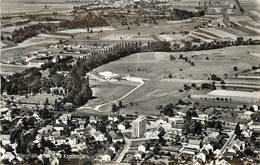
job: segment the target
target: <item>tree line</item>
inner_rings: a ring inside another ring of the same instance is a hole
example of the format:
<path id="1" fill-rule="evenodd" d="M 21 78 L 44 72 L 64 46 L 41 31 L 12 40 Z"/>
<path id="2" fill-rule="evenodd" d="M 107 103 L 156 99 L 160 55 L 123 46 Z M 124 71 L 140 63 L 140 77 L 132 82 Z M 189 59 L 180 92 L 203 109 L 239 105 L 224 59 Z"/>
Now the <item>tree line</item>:
<path id="1" fill-rule="evenodd" d="M 26 26 L 22 28 L 18 29 L 15 29 L 12 33 L 12 41 L 16 43 L 20 43 L 29 38 L 34 37 L 41 33 L 51 33 L 55 32 L 59 30 L 69 29 L 76 28 L 86 28 L 100 26 L 104 26 L 108 25 L 107 21 L 101 17 L 91 14 L 93 13 L 88 13 L 88 14 L 84 16 L 80 16 L 76 17 L 72 20 L 64 20 L 57 24 L 51 23 L 39 23 L 34 25 Z"/>

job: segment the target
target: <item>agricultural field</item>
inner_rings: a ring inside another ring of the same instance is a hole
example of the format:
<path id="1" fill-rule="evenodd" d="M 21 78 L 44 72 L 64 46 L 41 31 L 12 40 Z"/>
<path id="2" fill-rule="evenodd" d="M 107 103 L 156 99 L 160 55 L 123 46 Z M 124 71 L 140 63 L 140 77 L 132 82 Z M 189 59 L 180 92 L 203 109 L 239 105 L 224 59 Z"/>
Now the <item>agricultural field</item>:
<path id="1" fill-rule="evenodd" d="M 214 28 L 202 28 L 200 32 L 203 33 L 205 33 L 214 37 L 215 36 L 216 38 L 229 39 L 230 39 L 234 40 L 238 37 L 230 33 Z"/>

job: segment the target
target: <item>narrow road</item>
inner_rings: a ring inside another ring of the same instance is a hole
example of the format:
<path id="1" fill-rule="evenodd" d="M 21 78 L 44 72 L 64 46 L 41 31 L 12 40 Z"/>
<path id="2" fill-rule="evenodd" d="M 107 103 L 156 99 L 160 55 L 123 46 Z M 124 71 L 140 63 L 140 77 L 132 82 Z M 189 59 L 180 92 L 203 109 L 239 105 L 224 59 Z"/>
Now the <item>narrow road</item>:
<path id="1" fill-rule="evenodd" d="M 125 155 L 128 151 L 130 149 L 132 141 L 133 142 L 140 141 L 151 140 L 156 139 L 160 139 L 157 137 L 153 137 L 149 138 L 145 138 L 131 139 L 125 138 L 125 141 L 126 143 L 123 149 L 119 155 L 116 160 L 117 163 L 120 163 L 123 159 Z"/>
<path id="2" fill-rule="evenodd" d="M 215 157 L 215 158 L 219 159 L 223 156 L 226 151 L 227 147 L 231 144 L 232 144 L 232 143 L 234 140 L 236 136 L 235 131 L 232 131 L 232 135 L 230 137 L 224 145 L 221 150 Z"/>
<path id="3" fill-rule="evenodd" d="M 123 159 L 125 155 L 128 151 L 129 150 L 131 145 L 131 141 L 127 138 L 125 138 L 125 141 L 126 143 L 123 149 L 119 155 L 116 160 L 117 163 L 120 163 Z"/>

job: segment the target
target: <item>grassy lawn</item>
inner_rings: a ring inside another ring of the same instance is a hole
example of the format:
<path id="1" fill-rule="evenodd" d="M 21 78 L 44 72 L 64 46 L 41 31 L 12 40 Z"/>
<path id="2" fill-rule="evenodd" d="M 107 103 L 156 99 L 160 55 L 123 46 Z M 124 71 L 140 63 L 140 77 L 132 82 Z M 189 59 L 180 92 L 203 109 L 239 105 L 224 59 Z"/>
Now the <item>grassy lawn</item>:
<path id="1" fill-rule="evenodd" d="M 117 99 L 123 96 L 134 88 L 134 86 L 119 85 L 115 84 L 105 83 L 107 84 L 103 83 L 105 84 L 100 84 L 93 88 L 92 87 L 93 95 L 94 97 L 98 97 L 97 98 L 89 101 L 88 104 L 89 105 L 96 105 L 112 101 Z"/>

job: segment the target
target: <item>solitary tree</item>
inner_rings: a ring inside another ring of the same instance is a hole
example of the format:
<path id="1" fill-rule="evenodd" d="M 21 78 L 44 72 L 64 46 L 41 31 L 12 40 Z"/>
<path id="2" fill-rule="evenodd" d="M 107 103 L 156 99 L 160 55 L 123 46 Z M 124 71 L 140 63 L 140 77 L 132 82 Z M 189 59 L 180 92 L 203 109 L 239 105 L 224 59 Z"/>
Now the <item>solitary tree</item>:
<path id="1" fill-rule="evenodd" d="M 123 104 L 121 100 L 119 102 L 119 108 L 122 108 L 123 106 Z"/>
<path id="2" fill-rule="evenodd" d="M 235 133 L 237 136 L 241 136 L 241 131 L 239 123 L 238 122 L 235 128 Z"/>
<path id="3" fill-rule="evenodd" d="M 239 70 L 237 66 L 234 66 L 233 69 L 234 71 L 238 71 Z"/>
<path id="4" fill-rule="evenodd" d="M 45 105 L 49 105 L 49 101 L 48 98 L 46 98 L 45 103 Z"/>
<path id="5" fill-rule="evenodd" d="M 112 104 L 112 112 L 116 112 L 118 108 L 116 104 Z"/>

